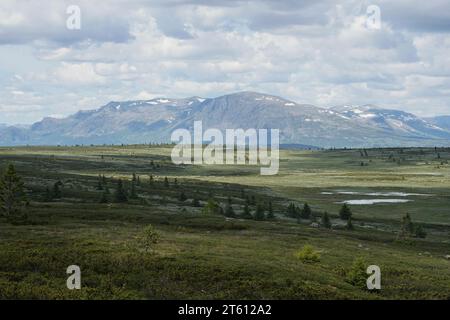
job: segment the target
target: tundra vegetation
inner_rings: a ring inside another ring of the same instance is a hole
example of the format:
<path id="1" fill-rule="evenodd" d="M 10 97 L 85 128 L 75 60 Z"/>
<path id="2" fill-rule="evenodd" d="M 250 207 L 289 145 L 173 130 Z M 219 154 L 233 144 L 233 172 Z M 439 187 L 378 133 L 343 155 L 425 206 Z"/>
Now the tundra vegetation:
<path id="1" fill-rule="evenodd" d="M 30 147 L 0 148 L 0 299 L 164 299 L 168 298 L 213 299 L 450 299 L 450 155 L 449 148 L 429 148 L 321 150 L 280 150 L 280 173 L 275 176 L 261 176 L 258 167 L 234 165 L 174 165 L 170 158 L 172 145 L 125 145 L 121 146 Z M 382 275 L 382 290 L 370 291 L 365 288 L 365 268 L 370 265 L 379 265 Z M 81 290 L 67 290 L 65 270 L 70 264 L 81 267 L 82 285 Z M 350 200 L 376 200 L 380 201 L 358 205 L 348 204 Z"/>

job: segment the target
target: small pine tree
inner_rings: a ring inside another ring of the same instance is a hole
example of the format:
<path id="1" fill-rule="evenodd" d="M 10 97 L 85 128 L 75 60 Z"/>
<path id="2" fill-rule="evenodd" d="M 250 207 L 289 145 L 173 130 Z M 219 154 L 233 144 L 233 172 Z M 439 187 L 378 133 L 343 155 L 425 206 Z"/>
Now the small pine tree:
<path id="1" fill-rule="evenodd" d="M 352 265 L 349 271 L 347 272 L 346 277 L 346 282 L 347 282 L 358 288 L 363 289 L 367 289 L 366 281 L 367 277 L 366 269 L 368 264 L 366 262 L 363 258 L 359 257 L 354 260 Z"/>
<path id="2" fill-rule="evenodd" d="M 344 203 L 340 210 L 339 215 L 342 220 L 349 220 L 347 219 L 351 218 L 352 214 L 350 207 L 345 203 Z"/>
<path id="3" fill-rule="evenodd" d="M 302 219 L 308 219 L 310 218 L 312 213 L 311 209 L 307 203 L 305 203 L 303 209 L 301 211 L 300 215 Z"/>
<path id="4" fill-rule="evenodd" d="M 321 226 L 325 228 L 330 229 L 331 227 L 331 222 L 329 217 L 328 212 L 324 212 L 321 219 Z"/>
<path id="5" fill-rule="evenodd" d="M 122 180 L 120 178 L 117 183 L 117 187 L 115 192 L 114 197 L 115 202 L 119 203 L 123 203 L 128 201 L 126 193 L 124 189 Z"/>
<path id="6" fill-rule="evenodd" d="M 99 190 L 103 190 L 103 187 L 102 182 L 100 177 L 99 176 L 99 180 L 98 180 L 96 189 Z"/>
<path id="7" fill-rule="evenodd" d="M 399 233 L 400 238 L 406 238 L 411 237 L 414 233 L 414 226 L 413 224 L 410 216 L 409 213 L 405 213 L 407 214 L 402 218 L 402 224 L 400 234 Z"/>
<path id="8" fill-rule="evenodd" d="M 165 177 L 164 180 L 164 186 L 168 188 L 170 185 L 169 186 L 169 181 L 167 177 Z"/>
<path id="9" fill-rule="evenodd" d="M 136 182 L 134 181 L 132 181 L 130 193 L 130 198 L 133 199 L 138 199 L 138 196 L 136 192 Z"/>
<path id="10" fill-rule="evenodd" d="M 26 214 L 23 214 L 23 210 L 26 204 L 26 200 L 24 190 L 24 185 L 21 178 L 17 173 L 14 166 L 10 164 L 7 169 L 0 179 L 0 213 L 7 218 L 8 221 L 13 222 L 18 221 L 22 219 L 26 219 Z"/>
<path id="11" fill-rule="evenodd" d="M 293 218 L 298 218 L 299 216 L 299 212 L 298 208 L 294 203 L 290 203 L 287 208 L 287 216 Z"/>
<path id="12" fill-rule="evenodd" d="M 235 217 L 235 213 L 233 208 L 232 206 L 232 202 L 230 197 L 228 197 L 228 199 L 224 214 L 226 215 L 224 216 L 231 217 Z"/>
<path id="13" fill-rule="evenodd" d="M 152 185 L 154 181 L 153 175 L 150 175 L 149 178 L 149 184 Z"/>
<path id="14" fill-rule="evenodd" d="M 401 230 L 399 234 L 399 237 L 405 239 L 411 237 L 421 238 L 425 238 L 427 235 L 422 225 L 415 225 L 413 222 L 408 212 L 402 219 L 402 225 Z"/>
<path id="15" fill-rule="evenodd" d="M 57 181 L 53 186 L 53 198 L 58 199 L 62 197 L 62 193 L 60 189 L 60 186 L 62 186 L 62 182 L 61 181 Z"/>
<path id="16" fill-rule="evenodd" d="M 256 208 L 254 219 L 258 221 L 261 221 L 265 219 L 265 215 L 263 206 L 259 204 L 258 204 Z"/>

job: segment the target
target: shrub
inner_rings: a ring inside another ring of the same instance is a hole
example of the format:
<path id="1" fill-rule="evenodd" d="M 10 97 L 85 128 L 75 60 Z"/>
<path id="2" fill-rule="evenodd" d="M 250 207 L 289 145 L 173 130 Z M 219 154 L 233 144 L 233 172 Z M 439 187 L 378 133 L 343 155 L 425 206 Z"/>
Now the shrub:
<path id="1" fill-rule="evenodd" d="M 314 250 L 314 248 L 310 245 L 304 245 L 302 249 L 299 251 L 295 253 L 295 256 L 303 262 L 306 263 L 310 263 L 319 262 L 320 260 L 320 254 L 319 252 Z"/>
<path id="2" fill-rule="evenodd" d="M 143 247 L 146 252 L 151 251 L 156 244 L 158 243 L 160 239 L 160 235 L 152 225 L 146 225 L 141 232 L 138 237 L 138 244 L 142 247 Z"/>
<path id="3" fill-rule="evenodd" d="M 221 214 L 221 210 L 222 212 L 223 210 L 218 203 L 214 200 L 210 198 L 207 203 L 203 208 L 202 212 L 205 214 Z"/>
<path id="4" fill-rule="evenodd" d="M 355 259 L 350 269 L 347 273 L 346 277 L 346 281 L 354 286 L 359 288 L 362 289 L 366 289 L 367 287 L 366 281 L 368 276 L 366 272 L 366 268 L 367 264 L 363 258 L 360 257 Z"/>

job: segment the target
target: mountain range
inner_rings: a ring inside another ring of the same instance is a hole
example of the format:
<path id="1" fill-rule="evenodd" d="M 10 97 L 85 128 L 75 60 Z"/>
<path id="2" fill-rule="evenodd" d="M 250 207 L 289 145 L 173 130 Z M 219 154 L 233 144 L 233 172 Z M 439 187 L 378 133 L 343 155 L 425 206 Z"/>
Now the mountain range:
<path id="1" fill-rule="evenodd" d="M 380 147 L 409 146 L 450 146 L 450 116 L 442 116 L 431 118 L 421 118 L 403 111 L 386 109 L 371 105 L 323 108 L 307 104 L 301 104 L 279 97 L 262 93 L 250 92 L 240 92 L 213 98 L 192 97 L 180 99 L 162 98 L 147 100 L 111 102 L 95 110 L 81 111 L 65 118 L 56 118 L 48 117 L 29 126 L 14 126 L 0 125 L 0 145 L 6 146 L 23 145 L 63 145 L 86 144 L 124 144 L 158 142 L 168 142 L 172 131 L 178 128 L 193 129 L 194 120 L 203 120 L 203 128 L 217 128 L 223 130 L 230 128 L 280 128 L 280 143 L 285 144 L 298 144 L 322 147 Z"/>

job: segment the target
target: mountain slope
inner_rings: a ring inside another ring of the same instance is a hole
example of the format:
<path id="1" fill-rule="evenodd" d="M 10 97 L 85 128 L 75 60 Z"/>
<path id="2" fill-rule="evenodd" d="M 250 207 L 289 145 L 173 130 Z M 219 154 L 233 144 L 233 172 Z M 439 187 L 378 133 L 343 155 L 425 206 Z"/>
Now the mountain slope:
<path id="1" fill-rule="evenodd" d="M 47 144 L 107 144 L 161 142 L 169 141 L 171 132 L 177 128 L 192 129 L 194 120 L 202 120 L 204 129 L 215 128 L 222 130 L 229 128 L 280 128 L 280 143 L 312 145 L 323 147 L 367 147 L 390 146 L 419 146 L 450 145 L 450 129 L 442 128 L 437 124 L 402 111 L 382 109 L 374 106 L 321 108 L 312 105 L 300 104 L 275 96 L 253 92 L 241 92 L 210 99 L 195 97 L 180 99 L 163 98 L 148 100 L 117 102 L 111 102 L 97 110 L 81 111 L 64 119 L 46 118 L 34 124 L 30 128 L 0 127 L 0 145 Z"/>
<path id="2" fill-rule="evenodd" d="M 448 131 L 450 131 L 450 116 L 438 116 L 436 117 L 430 118 L 426 118 L 426 119 L 428 122 L 433 124 Z"/>

